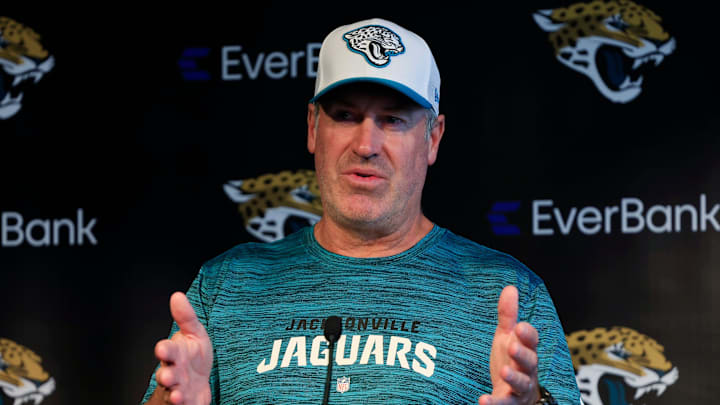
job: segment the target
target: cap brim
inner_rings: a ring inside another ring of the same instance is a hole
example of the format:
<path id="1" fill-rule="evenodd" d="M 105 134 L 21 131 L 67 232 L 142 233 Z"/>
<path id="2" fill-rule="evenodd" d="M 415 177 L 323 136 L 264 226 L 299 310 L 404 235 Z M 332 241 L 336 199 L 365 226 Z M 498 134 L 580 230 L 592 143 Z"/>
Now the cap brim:
<path id="1" fill-rule="evenodd" d="M 355 77 L 357 78 L 344 79 L 336 82 L 326 87 L 313 97 L 309 103 L 313 103 L 330 91 L 344 85 L 350 84 L 351 83 L 364 82 L 376 83 L 393 89 L 403 94 L 422 107 L 425 108 L 433 109 L 433 107 L 426 99 L 410 88 L 400 83 L 393 81 L 379 78 L 369 77 Z"/>

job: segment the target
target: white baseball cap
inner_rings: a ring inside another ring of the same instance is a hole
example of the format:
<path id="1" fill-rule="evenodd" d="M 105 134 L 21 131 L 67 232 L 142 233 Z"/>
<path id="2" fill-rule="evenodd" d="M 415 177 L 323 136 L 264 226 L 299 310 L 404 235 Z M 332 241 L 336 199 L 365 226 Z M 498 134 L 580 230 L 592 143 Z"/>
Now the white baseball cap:
<path id="1" fill-rule="evenodd" d="M 386 20 L 376 18 L 338 27 L 324 39 L 320 50 L 314 97 L 310 101 L 314 102 L 327 92 L 339 86 L 354 82 L 372 82 L 382 84 L 400 92 L 425 108 L 431 108 L 437 114 L 439 113 L 440 75 L 433 56 L 426 42 L 418 35 L 396 24 Z"/>

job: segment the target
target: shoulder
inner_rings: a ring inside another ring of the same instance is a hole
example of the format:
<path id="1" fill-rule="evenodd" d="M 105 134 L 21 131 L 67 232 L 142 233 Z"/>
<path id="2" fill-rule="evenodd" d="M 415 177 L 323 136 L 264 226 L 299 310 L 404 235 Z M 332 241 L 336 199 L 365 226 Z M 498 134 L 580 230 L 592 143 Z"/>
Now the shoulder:
<path id="1" fill-rule="evenodd" d="M 441 251 L 438 253 L 456 257 L 456 259 L 472 265 L 479 265 L 485 268 L 502 268 L 528 274 L 537 277 L 526 265 L 510 254 L 491 248 L 456 234 L 449 230 L 444 229 L 444 233 L 437 247 Z"/>
<path id="2" fill-rule="evenodd" d="M 532 320 L 535 326 L 549 322 L 558 323 L 556 312 L 548 290 L 543 280 L 534 272 L 523 263 L 510 254 L 482 245 L 446 230 L 445 234 L 438 246 L 442 249 L 446 249 L 455 255 L 459 278 L 465 281 L 467 286 L 476 296 L 485 298 L 487 303 L 492 306 L 496 304 L 502 290 L 509 285 L 515 286 L 519 293 L 519 319 L 528 321 Z"/>
<path id="3" fill-rule="evenodd" d="M 279 263 L 285 262 L 291 258 L 296 258 L 306 253 L 306 234 L 309 227 L 298 231 L 278 241 L 270 243 L 252 242 L 239 244 L 211 259 L 205 262 L 201 269 L 201 274 L 207 281 L 223 279 L 230 273 L 240 274 L 249 271 L 256 272 Z"/>
<path id="4" fill-rule="evenodd" d="M 522 286 L 532 290 L 543 283 L 539 276 L 535 273 L 522 262 L 510 254 L 486 246 L 454 233 L 444 228 L 444 233 L 440 241 L 437 245 L 435 253 L 440 257 L 444 257 L 453 262 L 468 277 L 480 277 L 484 280 L 493 280 L 506 285 L 511 284 Z"/>

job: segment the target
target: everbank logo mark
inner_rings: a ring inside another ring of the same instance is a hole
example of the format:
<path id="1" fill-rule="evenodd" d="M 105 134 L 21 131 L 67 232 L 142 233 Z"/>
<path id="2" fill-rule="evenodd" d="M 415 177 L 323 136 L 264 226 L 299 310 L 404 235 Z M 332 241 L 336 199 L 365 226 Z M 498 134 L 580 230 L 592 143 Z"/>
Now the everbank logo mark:
<path id="1" fill-rule="evenodd" d="M 647 231 L 657 234 L 689 232 L 706 232 L 711 231 L 720 232 L 720 203 L 710 204 L 706 194 L 700 194 L 697 202 L 673 205 L 669 204 L 656 204 L 650 205 L 638 198 L 630 197 L 621 198 L 618 205 L 573 207 L 566 209 L 558 208 L 554 200 L 548 199 L 532 200 L 531 207 L 532 236 L 570 235 L 578 232 L 583 235 L 610 234 L 616 233 L 627 234 L 635 234 Z M 506 213 L 518 211 L 522 203 L 518 201 L 502 201 L 495 203 L 488 216 L 494 234 L 507 236 L 521 234 L 520 227 L 509 223 Z M 509 206 L 513 209 L 500 209 Z"/>
<path id="2" fill-rule="evenodd" d="M 304 49 L 286 51 L 260 52 L 246 52 L 241 45 L 230 45 L 222 46 L 220 54 L 220 76 L 222 81 L 256 80 L 268 78 L 274 80 L 304 78 L 315 78 L 317 74 L 317 66 L 321 42 L 311 42 L 306 44 Z M 191 47 L 183 50 L 177 63 L 184 81 L 207 81 L 212 80 L 214 76 L 209 69 L 215 70 L 213 59 L 216 50 L 206 47 Z"/>
<path id="3" fill-rule="evenodd" d="M 553 226 L 555 224 L 562 235 L 569 235 L 575 226 L 583 235 L 593 235 L 603 231 L 606 235 L 617 231 L 618 218 L 621 234 L 633 234 L 648 230 L 654 233 L 678 233 L 689 228 L 693 232 L 706 232 L 709 224 L 715 231 L 720 232 L 720 225 L 717 219 L 717 214 L 720 209 L 720 204 L 715 204 L 709 212 L 706 194 L 701 194 L 699 198 L 699 208 L 691 204 L 673 205 L 653 205 L 645 209 L 645 204 L 642 200 L 635 198 L 622 198 L 619 206 L 606 206 L 601 209 L 595 206 L 573 207 L 564 215 L 559 208 L 551 208 L 554 204 L 552 200 L 534 200 L 532 206 L 532 227 L 533 235 L 552 235 L 556 232 Z"/>

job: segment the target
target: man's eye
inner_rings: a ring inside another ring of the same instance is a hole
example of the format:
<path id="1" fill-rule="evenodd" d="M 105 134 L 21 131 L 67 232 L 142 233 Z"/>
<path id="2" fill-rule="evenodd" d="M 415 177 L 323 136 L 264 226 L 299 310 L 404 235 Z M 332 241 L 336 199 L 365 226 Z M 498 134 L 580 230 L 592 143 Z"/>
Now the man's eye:
<path id="1" fill-rule="evenodd" d="M 392 125 L 396 125 L 401 124 L 405 122 L 402 118 L 394 116 L 388 116 L 385 118 L 385 122 Z"/>
<path id="2" fill-rule="evenodd" d="M 333 114 L 333 118 L 337 121 L 349 121 L 353 119 L 353 115 L 348 111 L 338 111 Z"/>

